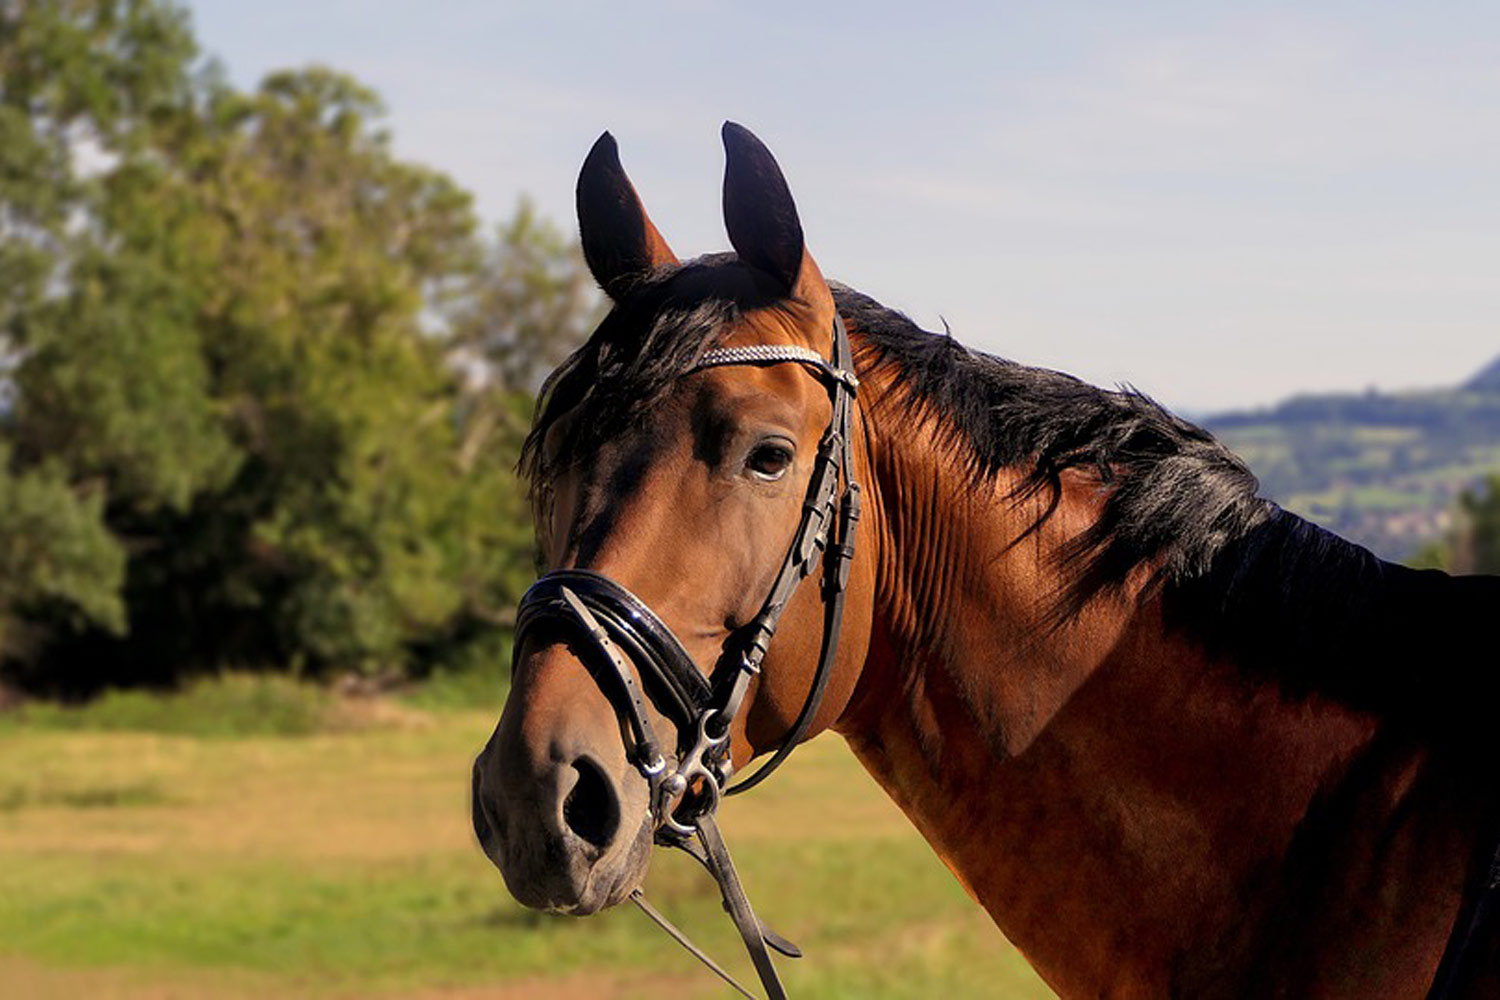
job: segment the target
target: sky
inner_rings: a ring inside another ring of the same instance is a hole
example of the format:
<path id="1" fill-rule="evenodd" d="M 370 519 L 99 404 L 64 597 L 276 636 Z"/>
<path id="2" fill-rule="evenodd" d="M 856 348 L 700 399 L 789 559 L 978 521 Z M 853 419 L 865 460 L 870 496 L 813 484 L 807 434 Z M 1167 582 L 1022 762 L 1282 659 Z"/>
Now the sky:
<path id="1" fill-rule="evenodd" d="M 809 247 L 824 272 L 980 350 L 1073 373 L 1103 386 L 1126 382 L 1189 414 L 1271 404 L 1297 392 L 1409 388 L 1457 383 L 1500 352 L 1500 7 L 1493 0 L 1411 3 L 883 3 L 678 0 L 509 2 L 505 0 L 196 0 L 188 3 L 200 42 L 245 87 L 270 70 L 319 63 L 351 72 L 383 95 L 398 154 L 443 169 L 474 194 L 483 217 L 498 222 L 526 195 L 560 226 L 574 230 L 573 188 L 581 161 L 600 131 L 611 130 L 648 212 L 681 258 L 727 248 L 720 208 L 722 120 L 741 121 L 773 149 L 795 194 Z"/>

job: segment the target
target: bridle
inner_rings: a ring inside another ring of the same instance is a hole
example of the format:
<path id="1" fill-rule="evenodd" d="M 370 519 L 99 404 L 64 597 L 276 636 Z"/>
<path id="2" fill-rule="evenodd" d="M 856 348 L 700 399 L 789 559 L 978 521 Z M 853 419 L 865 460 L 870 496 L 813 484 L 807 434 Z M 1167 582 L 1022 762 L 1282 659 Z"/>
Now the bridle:
<path id="1" fill-rule="evenodd" d="M 714 877 L 770 1000 L 787 998 L 767 948 L 798 958 L 802 952 L 759 922 L 744 892 L 714 816 L 722 796 L 748 791 L 781 765 L 807 732 L 823 699 L 836 657 L 860 506 L 860 489 L 852 469 L 852 413 L 857 386 L 848 334 L 840 317 L 834 315 L 832 359 L 806 348 L 782 344 L 709 349 L 684 374 L 727 365 L 799 364 L 821 379 L 829 393 L 833 413 L 820 441 L 798 523 L 786 555 L 757 616 L 731 635 L 711 676 L 706 678 L 669 628 L 643 601 L 604 574 L 578 569 L 554 570 L 537 579 L 518 606 L 514 648 L 519 651 L 528 632 L 542 623 L 559 626 L 579 639 L 592 677 L 611 702 L 627 735 L 626 757 L 649 784 L 656 843 L 688 852 Z M 752 775 L 731 786 L 730 733 L 790 598 L 822 562 L 823 636 L 814 678 L 799 715 L 771 758 Z M 630 897 L 656 923 L 744 996 L 751 995 L 648 903 L 638 888 Z M 678 738 L 670 749 L 661 743 L 645 710 L 646 696 L 674 723 Z"/>

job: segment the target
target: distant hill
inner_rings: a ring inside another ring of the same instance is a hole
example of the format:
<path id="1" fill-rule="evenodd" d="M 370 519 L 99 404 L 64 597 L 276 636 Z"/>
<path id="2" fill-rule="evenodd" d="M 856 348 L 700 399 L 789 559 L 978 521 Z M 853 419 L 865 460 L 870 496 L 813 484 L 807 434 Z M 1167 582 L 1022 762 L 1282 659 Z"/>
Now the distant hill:
<path id="1" fill-rule="evenodd" d="M 1200 421 L 1248 462 L 1261 481 L 1263 492 L 1285 506 L 1391 559 L 1403 559 L 1447 530 L 1451 507 L 1459 492 L 1500 468 L 1500 361 L 1500 357 L 1455 388 L 1397 393 L 1300 395 L 1269 409 L 1212 416 Z"/>
<path id="2" fill-rule="evenodd" d="M 1497 357 L 1463 384 L 1462 388 L 1468 391 L 1481 392 L 1500 393 L 1500 357 Z"/>

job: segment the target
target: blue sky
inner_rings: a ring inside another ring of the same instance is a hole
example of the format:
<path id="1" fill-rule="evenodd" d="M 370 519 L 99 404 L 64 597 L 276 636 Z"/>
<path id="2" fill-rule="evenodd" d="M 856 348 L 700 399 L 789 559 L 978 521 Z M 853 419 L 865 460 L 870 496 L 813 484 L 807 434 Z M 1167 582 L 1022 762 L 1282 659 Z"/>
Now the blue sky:
<path id="1" fill-rule="evenodd" d="M 384 95 L 399 153 L 444 169 L 475 194 L 482 213 L 498 220 L 524 192 L 561 225 L 571 228 L 575 172 L 596 135 L 609 128 L 655 222 L 681 257 L 727 247 L 718 205 L 723 158 L 716 130 L 726 117 L 747 124 L 776 152 L 797 198 L 810 247 L 826 272 L 982 349 L 1108 384 L 1125 381 L 1192 413 L 1273 402 L 1297 391 L 1427 386 L 1457 381 L 1500 352 L 1500 6 L 1491 1 L 1430 4 L 990 3 L 572 2 L 199 0 L 190 4 L 200 42 L 245 86 L 272 69 L 318 62 L 353 72 Z"/>

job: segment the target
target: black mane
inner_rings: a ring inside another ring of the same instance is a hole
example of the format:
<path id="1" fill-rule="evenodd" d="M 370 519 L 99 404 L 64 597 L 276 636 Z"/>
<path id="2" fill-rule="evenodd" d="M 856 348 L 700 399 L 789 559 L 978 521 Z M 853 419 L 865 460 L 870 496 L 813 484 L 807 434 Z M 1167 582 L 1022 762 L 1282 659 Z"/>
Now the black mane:
<path id="1" fill-rule="evenodd" d="M 974 477 L 994 477 L 1001 469 L 1025 469 L 1016 496 L 1059 498 L 1061 473 L 1074 468 L 1095 475 L 1108 489 L 1100 518 L 1062 552 L 1062 581 L 1051 625 L 1063 625 L 1096 597 L 1120 590 L 1137 566 L 1153 565 L 1168 624 L 1190 631 L 1213 650 L 1306 687 L 1362 701 L 1379 687 L 1373 674 L 1342 676 L 1343 665 L 1370 657 L 1414 656 L 1412 613 L 1442 614 L 1457 583 L 1463 586 L 1460 603 L 1482 617 L 1489 601 L 1500 602 L 1500 582 L 1487 579 L 1471 582 L 1395 566 L 1257 496 L 1257 480 L 1241 460 L 1207 433 L 1134 390 L 1107 391 L 1062 373 L 1022 365 L 970 350 L 949 336 L 923 331 L 906 317 L 847 287 L 830 283 L 839 310 L 850 330 L 861 376 L 894 369 L 897 389 L 873 403 L 887 419 L 932 419 L 955 460 Z M 541 442 L 563 413 L 574 414 L 559 454 L 585 455 L 601 436 L 646 412 L 740 314 L 754 309 L 799 307 L 767 293 L 731 255 L 716 255 L 665 271 L 635 290 L 545 387 L 535 425 L 524 449 L 522 467 L 537 488 L 556 471 L 546 466 Z"/>
<path id="2" fill-rule="evenodd" d="M 1492 728 L 1476 722 L 1500 692 L 1500 672 L 1473 658 L 1483 625 L 1500 609 L 1500 577 L 1461 577 L 1396 565 L 1257 496 L 1257 481 L 1241 460 L 1209 435 L 1135 391 L 1105 391 L 1060 373 L 1022 366 L 966 349 L 950 337 L 921 331 L 910 320 L 849 289 L 834 287 L 841 314 L 860 335 L 856 349 L 861 373 L 891 365 L 899 374 L 905 413 L 932 416 L 948 431 L 947 443 L 972 474 L 992 476 L 1003 468 L 1028 468 L 1018 493 L 1058 492 L 1058 475 L 1066 468 L 1092 469 L 1110 489 L 1101 518 L 1062 553 L 1063 585 L 1052 624 L 1063 624 L 1094 597 L 1121 588 L 1137 565 L 1154 564 L 1166 624 L 1201 641 L 1211 655 L 1227 657 L 1253 674 L 1271 678 L 1292 697 L 1320 694 L 1462 740 Z"/>
<path id="3" fill-rule="evenodd" d="M 922 331 L 907 318 L 850 289 L 834 286 L 838 307 L 853 331 L 858 329 L 857 365 L 861 370 L 898 369 L 908 411 L 933 418 L 946 430 L 946 441 L 973 475 L 991 477 L 1004 468 L 1030 468 L 1017 491 L 1022 498 L 1046 492 L 1056 504 L 1064 470 L 1089 470 L 1110 488 L 1100 519 L 1062 554 L 1069 583 L 1058 605 L 1056 618 L 1063 622 L 1100 594 L 1123 586 L 1132 569 L 1148 561 L 1156 564 L 1159 583 L 1205 573 L 1225 544 L 1270 517 L 1275 507 L 1256 496 L 1257 481 L 1242 461 L 1203 430 L 1171 414 L 1148 397 L 1132 390 L 1106 391 L 1063 373 L 1020 365 L 968 349 L 950 337 Z"/>

